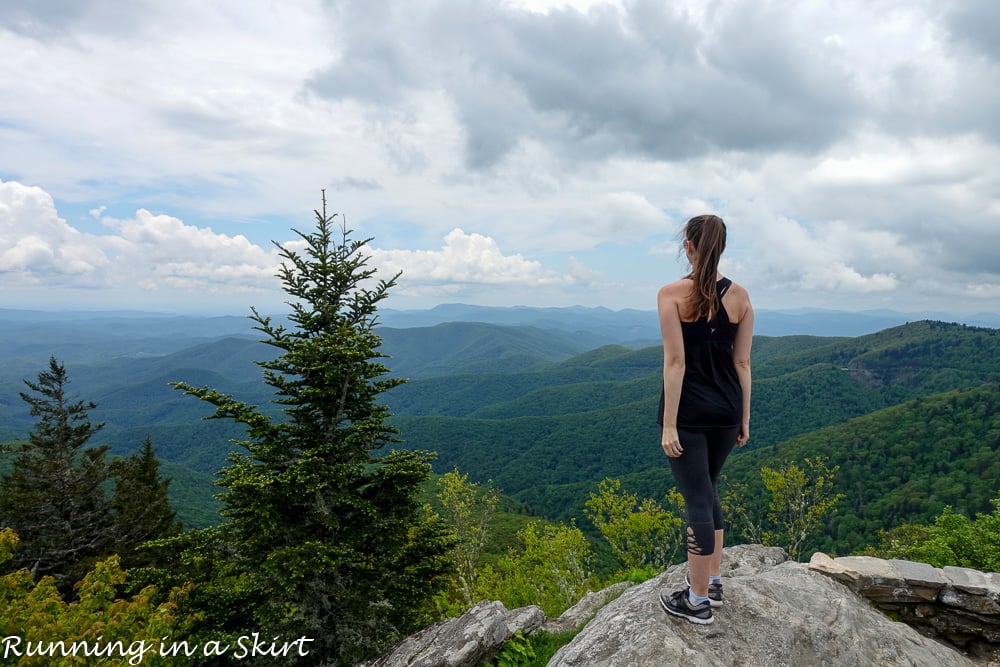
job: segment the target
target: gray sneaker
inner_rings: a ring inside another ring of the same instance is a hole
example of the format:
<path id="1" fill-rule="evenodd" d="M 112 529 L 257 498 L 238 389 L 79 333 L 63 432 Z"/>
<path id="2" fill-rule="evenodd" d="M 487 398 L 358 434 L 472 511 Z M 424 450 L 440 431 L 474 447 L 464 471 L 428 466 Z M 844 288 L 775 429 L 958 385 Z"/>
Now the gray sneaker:
<path id="1" fill-rule="evenodd" d="M 689 589 L 682 589 L 669 594 L 662 590 L 658 595 L 662 606 L 667 613 L 684 618 L 693 623 L 706 625 L 715 622 L 710 604 L 706 601 L 697 605 L 692 605 L 689 600 Z"/>
<path id="2" fill-rule="evenodd" d="M 721 607 L 723 604 L 723 588 L 722 583 L 714 583 L 710 582 L 708 589 L 708 595 L 711 607 Z M 690 588 L 690 579 L 689 574 L 685 574 L 685 579 L 686 583 Z"/>

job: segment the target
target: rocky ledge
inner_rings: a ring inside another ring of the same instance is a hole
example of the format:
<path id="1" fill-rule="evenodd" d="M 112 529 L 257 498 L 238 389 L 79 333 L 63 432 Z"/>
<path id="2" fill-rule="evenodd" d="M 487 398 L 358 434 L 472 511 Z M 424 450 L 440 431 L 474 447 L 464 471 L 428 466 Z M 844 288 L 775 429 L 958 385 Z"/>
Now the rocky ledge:
<path id="1" fill-rule="evenodd" d="M 955 567 L 935 568 L 927 564 L 900 560 L 886 560 L 868 557 L 843 557 L 832 559 L 823 553 L 813 555 L 808 567 L 847 585 L 850 589 L 890 616 L 918 629 L 922 634 L 940 639 L 977 655 L 988 654 L 1000 645 L 1000 574 Z"/>
<path id="2" fill-rule="evenodd" d="M 683 588 L 687 565 L 676 565 L 650 581 L 624 589 L 623 585 L 589 595 L 559 619 L 547 619 L 537 606 L 508 611 L 499 602 L 482 602 L 460 618 L 440 622 L 407 639 L 369 663 L 365 667 L 477 667 L 492 657 L 517 630 L 527 634 L 543 629 L 555 631 L 584 625 L 580 633 L 551 659 L 547 667 L 661 667 L 667 665 L 768 667 L 826 665 L 831 667 L 910 666 L 944 667 L 973 665 L 999 667 L 998 648 L 1000 576 L 955 568 L 936 569 L 923 564 L 856 557 L 832 558 L 817 553 L 809 564 L 790 562 L 782 549 L 743 544 L 723 550 L 724 606 L 716 610 L 714 624 L 701 626 L 665 614 L 658 601 L 659 591 Z"/>

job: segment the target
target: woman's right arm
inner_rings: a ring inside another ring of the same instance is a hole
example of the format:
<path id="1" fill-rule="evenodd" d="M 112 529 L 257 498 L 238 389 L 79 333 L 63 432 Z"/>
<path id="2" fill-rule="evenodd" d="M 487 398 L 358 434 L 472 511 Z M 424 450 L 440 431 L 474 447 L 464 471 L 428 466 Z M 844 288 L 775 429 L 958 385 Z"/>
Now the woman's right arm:
<path id="1" fill-rule="evenodd" d="M 676 283 L 659 289 L 657 300 L 658 311 L 663 347 L 663 376 L 664 402 L 663 425 L 661 435 L 661 447 L 668 457 L 679 457 L 683 451 L 677 431 L 677 416 L 682 385 L 685 372 L 685 356 L 680 314 L 680 301 L 678 297 L 681 287 Z"/>

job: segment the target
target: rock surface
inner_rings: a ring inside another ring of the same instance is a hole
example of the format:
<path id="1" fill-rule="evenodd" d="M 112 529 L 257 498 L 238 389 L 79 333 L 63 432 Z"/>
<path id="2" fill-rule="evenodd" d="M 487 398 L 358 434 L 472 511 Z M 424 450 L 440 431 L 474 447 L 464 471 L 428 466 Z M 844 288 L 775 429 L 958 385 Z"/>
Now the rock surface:
<path id="1" fill-rule="evenodd" d="M 789 562 L 783 550 L 751 544 L 725 549 L 723 565 L 725 604 L 717 609 L 713 625 L 701 626 L 665 614 L 658 600 L 659 591 L 683 588 L 686 565 L 674 566 L 655 579 L 632 587 L 597 613 L 596 617 L 549 661 L 549 667 L 658 667 L 666 665 L 763 667 L 827 665 L 831 667 L 908 666 L 947 667 L 975 664 L 956 650 L 922 635 L 908 625 L 890 620 L 841 583 L 802 564 Z"/>
<path id="2" fill-rule="evenodd" d="M 474 667 L 493 657 L 505 642 L 518 631 L 527 634 L 539 628 L 545 620 L 545 613 L 539 608 L 534 606 L 508 611 L 501 602 L 483 602 L 479 603 L 460 617 L 446 620 L 432 625 L 402 641 L 372 661 L 361 663 L 356 667 Z"/>
<path id="3" fill-rule="evenodd" d="M 589 621 L 597 612 L 601 608 L 617 597 L 632 584 L 626 582 L 620 582 L 600 591 L 589 593 L 575 605 L 566 611 L 557 619 L 547 619 L 541 629 L 552 634 L 570 631 Z"/>
<path id="4" fill-rule="evenodd" d="M 860 596 L 872 602 L 876 607 L 929 636 L 939 638 L 978 657 L 994 659 L 1000 646 L 1000 574 L 949 566 L 941 569 L 922 563 L 854 556 L 833 559 L 820 552 L 811 558 L 809 568 L 843 583 Z"/>

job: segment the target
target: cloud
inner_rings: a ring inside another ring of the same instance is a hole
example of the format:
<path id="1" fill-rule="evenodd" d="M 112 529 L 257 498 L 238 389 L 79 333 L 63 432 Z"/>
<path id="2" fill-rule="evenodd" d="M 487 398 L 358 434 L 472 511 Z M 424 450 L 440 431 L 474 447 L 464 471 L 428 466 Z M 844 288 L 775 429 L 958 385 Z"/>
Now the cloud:
<path id="1" fill-rule="evenodd" d="M 533 286 L 568 284 L 574 283 L 573 275 L 561 274 L 547 269 L 539 262 L 527 259 L 519 254 L 504 255 L 497 243 L 491 238 L 475 233 L 468 234 L 457 227 L 445 236 L 443 246 L 437 251 L 414 250 L 386 250 L 371 248 L 372 261 L 390 276 L 402 270 L 404 279 L 409 284 L 417 283 L 438 284 L 520 285 Z M 578 265 L 573 271 L 578 275 L 582 272 Z"/>
<path id="2" fill-rule="evenodd" d="M 275 253 L 266 251 L 241 236 L 230 236 L 185 224 L 179 219 L 139 209 L 134 218 L 120 220 L 104 216 L 101 221 L 111 234 L 85 233 L 71 226 L 59 216 L 52 197 L 41 188 L 0 181 L 0 270 L 9 286 L 69 286 L 87 289 L 101 288 L 111 290 L 136 287 L 151 292 L 180 289 L 190 293 L 259 290 L 273 287 L 278 261 Z M 100 214 L 100 208 L 90 214 Z"/>
<path id="3" fill-rule="evenodd" d="M 974 54 L 985 54 L 995 62 L 1000 64 L 1000 44 L 996 38 L 1000 31 L 1000 6 L 992 0 L 962 0 L 951 5 L 947 13 L 947 24 L 952 39 L 958 46 L 967 46 Z"/>
<path id="4" fill-rule="evenodd" d="M 1000 45 L 993 37 L 1000 12 L 989 0 L 770 3 L 747 0 L 620 0 L 417 0 L 408 3 L 309 0 L 241 5 L 238 11 L 225 2 L 127 3 L 11 0 L 0 18 L 0 173 L 9 179 L 0 250 L 6 285 L 77 285 L 94 291 L 144 287 L 146 296 L 273 289 L 271 241 L 309 224 L 321 188 L 392 266 L 406 269 L 401 291 L 472 299 L 649 306 L 655 286 L 686 267 L 669 265 L 678 226 L 693 213 L 719 212 L 732 226 L 725 267 L 773 308 L 793 302 L 918 308 L 931 303 L 985 309 L 1000 282 Z"/>
<path id="5" fill-rule="evenodd" d="M 50 280 L 61 283 L 71 280 L 86 284 L 92 281 L 95 274 L 109 267 L 110 262 L 93 240 L 70 226 L 58 216 L 51 196 L 40 188 L 24 186 L 19 183 L 0 181 L 0 273 L 5 274 L 5 283 L 12 287 L 19 283 L 36 284 Z"/>
<path id="6" fill-rule="evenodd" d="M 118 271 L 137 279 L 137 284 L 144 289 L 178 288 L 191 291 L 205 290 L 211 291 L 268 289 L 274 286 L 278 263 L 275 253 L 266 251 L 240 235 L 232 236 L 215 233 L 209 228 L 198 228 L 168 215 L 155 215 L 141 208 L 133 218 L 125 220 L 105 219 L 104 224 L 116 234 L 104 241 L 113 254 Z"/>
<path id="7" fill-rule="evenodd" d="M 466 132 L 466 163 L 473 168 L 491 168 L 521 141 L 542 141 L 556 151 L 575 159 L 597 159 L 616 154 L 642 155 L 675 161 L 717 150 L 816 150 L 841 136 L 859 120 L 865 106 L 843 61 L 831 56 L 808 12 L 784 5 L 780 11 L 747 2 L 717 3 L 704 22 L 689 8 L 644 0 L 627 3 L 624 9 L 609 5 L 593 6 L 585 14 L 568 7 L 539 14 L 493 4 L 442 0 L 424 5 L 341 2 L 333 16 L 342 46 L 336 60 L 309 80 L 309 89 L 332 100 L 354 99 L 369 106 L 370 112 L 403 107 L 416 91 L 444 89 L 455 105 L 455 114 Z"/>
<path id="8" fill-rule="evenodd" d="M 62 285 L 113 290 L 124 287 L 151 294 L 172 292 L 193 295 L 277 292 L 280 286 L 276 275 L 281 261 L 276 249 L 266 250 L 243 236 L 218 233 L 209 228 L 190 225 L 175 217 L 139 209 L 133 217 L 121 219 L 105 216 L 99 219 L 107 234 L 82 233 L 58 216 L 53 200 L 44 190 L 14 182 L 0 182 L 0 249 L 0 272 L 8 273 L 8 285 Z M 448 293 L 472 286 L 548 287 L 581 284 L 600 275 L 576 260 L 570 260 L 568 273 L 557 272 L 519 254 L 504 254 L 493 238 L 455 228 L 444 237 L 444 246 L 434 251 L 367 248 L 373 265 L 378 267 L 381 278 L 403 271 L 406 294 Z M 292 250 L 302 250 L 304 242 L 298 239 L 282 244 Z"/>

